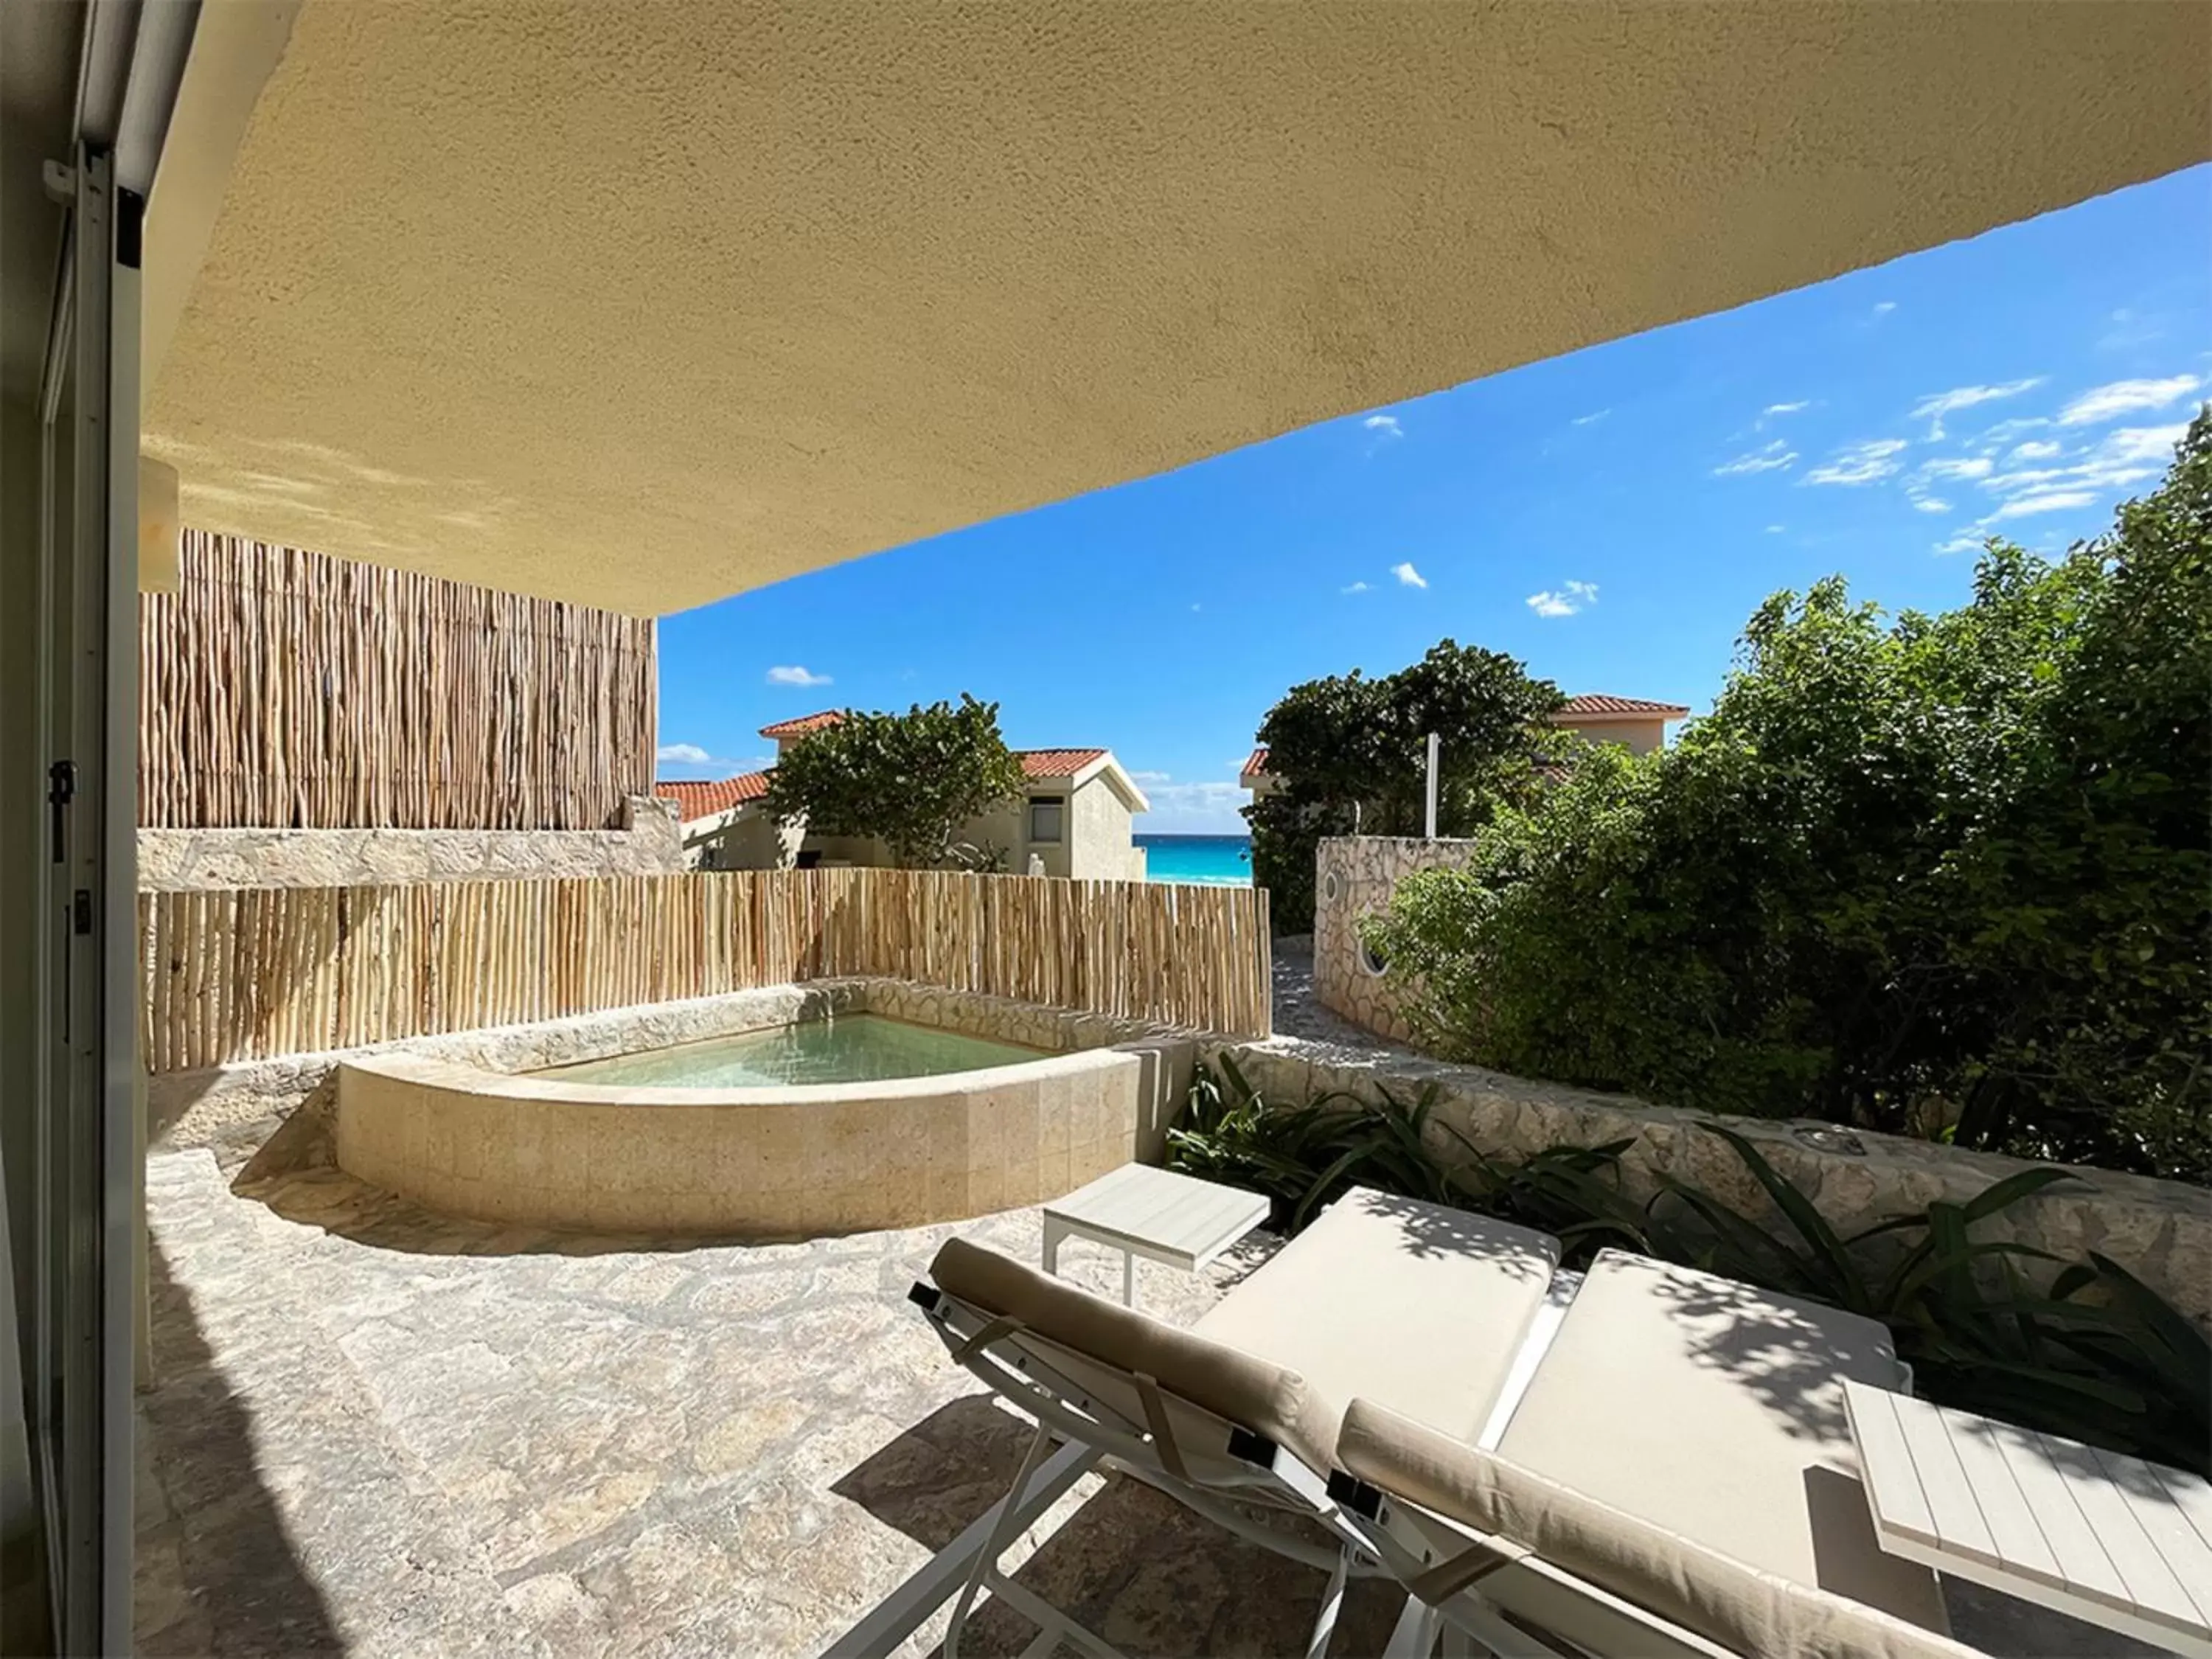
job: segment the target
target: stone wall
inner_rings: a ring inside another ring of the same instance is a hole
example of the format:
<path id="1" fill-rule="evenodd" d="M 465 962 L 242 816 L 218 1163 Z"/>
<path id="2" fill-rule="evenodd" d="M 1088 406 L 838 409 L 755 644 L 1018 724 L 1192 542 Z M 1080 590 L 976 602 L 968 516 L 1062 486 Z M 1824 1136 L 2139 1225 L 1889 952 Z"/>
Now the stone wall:
<path id="1" fill-rule="evenodd" d="M 1378 973 L 1363 949 L 1358 931 L 1360 919 L 1386 908 L 1397 882 L 1412 871 L 1465 863 L 1475 843 L 1466 840 L 1369 837 L 1332 837 L 1322 839 L 1317 849 L 1313 954 L 1315 994 L 1322 1005 L 1352 1023 L 1399 1042 L 1412 1035 L 1395 1011 L 1391 981 L 1386 972 Z"/>
<path id="2" fill-rule="evenodd" d="M 622 828 L 605 830 L 143 828 L 137 832 L 138 885 L 148 891 L 392 884 L 513 878 L 647 875 L 680 872 L 686 866 L 676 805 L 656 797 L 626 797 Z"/>
<path id="3" fill-rule="evenodd" d="M 1252 1085 L 1271 1102 L 1293 1106 L 1320 1092 L 1348 1088 L 1372 1100 L 1378 1086 L 1408 1102 L 1430 1086 L 1437 1091 L 1428 1142 L 1446 1162 L 1466 1156 L 1455 1133 L 1488 1155 L 1517 1157 L 1559 1145 L 1592 1146 L 1633 1137 L 1621 1165 L 1628 1195 L 1642 1203 L 1657 1191 L 1662 1172 L 1706 1188 L 1742 1212 L 1778 1220 L 1763 1191 L 1723 1140 L 1696 1127 L 1715 1115 L 1652 1106 L 1641 1101 L 1394 1053 L 1364 1053 L 1311 1043 L 1212 1044 L 1209 1053 L 1226 1048 Z M 2212 1193 L 2195 1187 L 2089 1168 L 2075 1168 L 2073 1179 L 2014 1205 L 1998 1219 L 1977 1225 L 1977 1238 L 2013 1238 L 2072 1262 L 2093 1249 L 2121 1263 L 2207 1330 L 2212 1330 Z M 2032 1166 L 2017 1159 L 1804 1121 L 1719 1119 L 1747 1138 L 1778 1172 L 1801 1188 L 1843 1235 L 1937 1200 L 1962 1204 L 2004 1177 Z M 2031 1276 L 2045 1282 L 2053 1268 L 2031 1267 Z"/>

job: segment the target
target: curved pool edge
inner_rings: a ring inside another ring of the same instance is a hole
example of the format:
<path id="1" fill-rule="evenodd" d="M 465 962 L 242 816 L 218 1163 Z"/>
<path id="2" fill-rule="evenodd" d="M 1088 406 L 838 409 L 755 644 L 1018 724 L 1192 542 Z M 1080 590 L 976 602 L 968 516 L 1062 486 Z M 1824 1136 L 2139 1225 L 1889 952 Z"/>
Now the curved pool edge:
<path id="1" fill-rule="evenodd" d="M 1157 1156 L 1175 1076 L 1188 1069 L 1187 1042 L 1159 1042 L 1081 1050 L 982 1070 L 867 1083 L 719 1089 L 600 1085 L 506 1074 L 404 1053 L 349 1059 L 338 1066 L 335 1120 L 336 1161 L 347 1173 L 438 1211 L 496 1222 L 590 1231 L 766 1238 L 901 1228 L 965 1218 L 1053 1199 L 1139 1156 Z"/>

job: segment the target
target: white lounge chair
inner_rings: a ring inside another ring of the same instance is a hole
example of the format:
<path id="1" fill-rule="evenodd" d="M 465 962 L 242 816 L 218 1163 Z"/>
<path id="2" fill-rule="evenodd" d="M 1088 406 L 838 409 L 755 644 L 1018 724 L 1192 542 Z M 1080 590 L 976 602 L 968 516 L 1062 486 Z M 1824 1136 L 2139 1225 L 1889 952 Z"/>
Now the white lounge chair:
<path id="1" fill-rule="evenodd" d="M 1342 1424 L 1333 1495 L 1381 1558 L 1433 1613 L 1499 1654 L 1604 1653 L 1771 1656 L 1963 1656 L 1972 1651 L 1951 1641 L 1935 1576 L 1877 1547 L 1841 1401 L 1844 1377 L 1896 1388 L 1905 1380 L 1885 1329 L 1874 1321 L 1648 1259 L 1607 1250 L 1593 1264 L 1492 1453 L 1376 1401 L 1355 1401 Z"/>
<path id="2" fill-rule="evenodd" d="M 1444 1632 L 1467 1634 L 1503 1653 L 1671 1654 L 1951 1656 L 1932 1575 L 1874 1552 L 1863 1499 L 1848 1474 L 1822 1474 L 1823 1460 L 1850 1457 L 1838 1379 L 1899 1380 L 1881 1328 L 1633 1257 L 1601 1255 L 1530 1382 L 1528 1346 L 1557 1270 L 1557 1242 L 1525 1228 L 1356 1189 L 1187 1330 L 1111 1304 L 963 1240 L 948 1241 L 915 1295 L 956 1358 L 1040 1425 L 1007 1498 L 829 1651 L 841 1659 L 876 1659 L 957 1590 L 946 1659 L 979 1594 L 988 1589 L 1038 1625 L 1037 1655 L 1064 1641 L 1103 1659 L 1115 1650 L 997 1568 L 1021 1530 L 1103 1457 L 1237 1534 L 1330 1574 L 1307 1652 L 1325 1651 L 1348 1577 L 1389 1574 L 1412 1591 L 1391 1651 L 1426 1655 Z M 1253 1517 L 1252 1507 L 1296 1511 L 1326 1528 L 1322 1546 Z M 1541 1475 L 1480 1455 L 1502 1431 L 1506 1458 L 1526 1458 Z M 1731 1583 L 1748 1612 L 1708 1613 Z M 1854 1502 L 1870 1561 L 1840 1518 Z M 1761 1534 L 1752 1553 L 1730 1559 L 1747 1530 Z"/>
<path id="3" fill-rule="evenodd" d="M 1325 1651 L 1347 1577 L 1384 1571 L 1326 1493 L 1344 1403 L 1364 1395 L 1463 1434 L 1478 1431 L 1497 1398 L 1557 1267 L 1558 1243 L 1547 1235 L 1436 1206 L 1356 1188 L 1186 1330 L 1097 1297 L 957 1237 L 945 1243 L 915 1297 L 958 1361 L 1040 1425 L 1026 1459 L 1003 1502 L 828 1650 L 838 1659 L 873 1659 L 891 1650 L 958 1587 L 946 1659 L 957 1659 L 961 1629 L 978 1594 L 987 1588 L 1041 1626 L 1038 1653 L 1061 1639 L 1107 1659 L 1115 1650 L 997 1570 L 1005 1549 L 1054 1499 L 1104 1456 L 1230 1530 L 1332 1576 L 1307 1651 Z M 1291 1511 L 1321 1522 L 1332 1536 L 1325 1545 L 1256 1519 L 1254 1509 Z"/>

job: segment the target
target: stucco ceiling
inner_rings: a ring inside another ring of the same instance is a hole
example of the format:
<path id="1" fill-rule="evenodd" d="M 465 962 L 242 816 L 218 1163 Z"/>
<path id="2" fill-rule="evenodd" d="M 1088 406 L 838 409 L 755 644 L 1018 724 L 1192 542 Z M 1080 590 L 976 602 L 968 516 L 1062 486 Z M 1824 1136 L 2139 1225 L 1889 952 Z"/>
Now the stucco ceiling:
<path id="1" fill-rule="evenodd" d="M 2190 0 L 1931 3 L 1097 5 L 1084 0 L 781 7 L 642 0 L 307 0 L 252 117 L 148 410 L 149 448 L 180 468 L 186 521 L 535 592 L 661 612 L 1644 328 L 1741 303 L 2174 170 L 2212 153 L 2212 8 Z"/>

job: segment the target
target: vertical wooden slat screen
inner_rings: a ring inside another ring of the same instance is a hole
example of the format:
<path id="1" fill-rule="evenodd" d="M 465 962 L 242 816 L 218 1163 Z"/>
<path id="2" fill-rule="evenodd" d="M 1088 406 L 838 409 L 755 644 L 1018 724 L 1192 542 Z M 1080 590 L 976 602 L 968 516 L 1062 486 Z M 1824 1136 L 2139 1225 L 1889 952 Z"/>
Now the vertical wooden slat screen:
<path id="1" fill-rule="evenodd" d="M 617 823 L 625 795 L 651 793 L 655 738 L 654 622 L 195 531 L 185 532 L 179 592 L 141 595 L 140 823 L 153 827 L 599 829 Z"/>
<path id="2" fill-rule="evenodd" d="M 1266 892 L 1253 889 L 852 869 L 374 886 L 146 892 L 139 896 L 143 979 L 142 1045 L 148 1071 L 165 1073 L 848 975 L 871 975 L 1224 1034 L 1263 1037 L 1271 1030 L 1271 972 Z"/>

